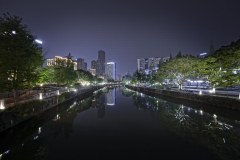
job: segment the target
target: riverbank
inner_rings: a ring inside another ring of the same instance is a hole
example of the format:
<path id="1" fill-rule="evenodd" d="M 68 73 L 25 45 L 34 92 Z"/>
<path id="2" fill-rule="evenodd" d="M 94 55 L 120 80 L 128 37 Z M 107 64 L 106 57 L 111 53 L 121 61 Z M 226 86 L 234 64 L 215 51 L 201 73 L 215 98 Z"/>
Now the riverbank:
<path id="1" fill-rule="evenodd" d="M 93 86 L 95 87 L 90 87 L 83 89 L 85 90 L 80 90 L 77 92 L 72 91 L 65 95 L 64 96 L 60 95 L 56 95 L 49 97 L 44 97 L 46 98 L 41 100 L 41 106 L 31 106 L 31 108 L 26 107 L 16 111 L 15 112 L 14 107 L 9 107 L 5 109 L 0 111 L 0 132 L 4 131 L 30 119 L 33 117 L 38 115 L 58 105 L 66 102 L 73 99 L 74 98 L 83 99 L 88 97 L 92 95 L 94 91 L 98 90 L 106 86 Z M 17 105 L 25 104 L 25 103 L 21 103 Z M 32 101 L 30 101 L 26 102 L 27 103 Z"/>
<path id="2" fill-rule="evenodd" d="M 236 98 L 225 97 L 223 96 L 218 96 L 213 93 L 210 95 L 196 94 L 192 92 L 180 91 L 174 90 L 156 89 L 146 88 L 138 87 L 127 85 L 124 86 L 128 88 L 139 92 L 148 93 L 150 93 L 162 95 L 172 97 L 186 100 L 193 101 L 197 102 L 211 105 L 221 107 L 229 108 L 233 109 L 240 110 L 240 100 Z"/>

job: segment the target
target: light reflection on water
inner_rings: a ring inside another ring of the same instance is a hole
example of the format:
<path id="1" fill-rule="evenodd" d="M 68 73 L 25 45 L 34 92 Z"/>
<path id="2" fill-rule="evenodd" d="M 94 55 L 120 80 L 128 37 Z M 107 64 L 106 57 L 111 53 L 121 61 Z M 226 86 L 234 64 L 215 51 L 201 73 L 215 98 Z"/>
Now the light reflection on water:
<path id="1" fill-rule="evenodd" d="M 239 147 L 240 141 L 239 137 L 240 121 L 228 119 L 215 114 L 211 114 L 200 108 L 194 108 L 182 104 L 178 104 L 152 96 L 150 96 L 124 88 L 122 90 L 119 88 L 115 89 L 111 88 L 95 92 L 93 96 L 79 101 L 75 100 L 66 106 L 60 106 L 53 109 L 44 115 L 40 116 L 34 123 L 29 122 L 25 124 L 28 128 L 23 127 L 6 132 L 1 138 L 0 159 L 4 160 L 9 159 L 15 159 L 20 157 L 26 159 L 54 159 L 71 158 L 77 156 L 89 159 L 98 159 L 101 157 L 114 159 L 145 158 L 153 155 L 159 158 L 167 156 L 174 159 L 177 158 L 212 159 L 212 154 L 219 159 L 239 159 Z M 174 150 L 177 155 L 169 154 L 168 150 Z M 191 149 L 191 154 L 185 151 Z M 161 149 L 161 154 L 158 153 Z M 207 154 L 206 150 L 210 151 Z"/>

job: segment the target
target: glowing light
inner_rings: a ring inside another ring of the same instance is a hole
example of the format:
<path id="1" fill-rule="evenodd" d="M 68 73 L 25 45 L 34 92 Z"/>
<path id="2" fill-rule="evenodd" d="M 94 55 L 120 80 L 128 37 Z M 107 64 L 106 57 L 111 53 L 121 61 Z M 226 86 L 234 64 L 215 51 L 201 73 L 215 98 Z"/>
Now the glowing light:
<path id="1" fill-rule="evenodd" d="M 215 93 L 215 88 L 213 88 L 212 93 Z"/>
<path id="2" fill-rule="evenodd" d="M 200 95 L 202 95 L 202 91 L 200 89 L 199 94 Z"/>
<path id="3" fill-rule="evenodd" d="M 16 34 L 16 31 L 12 31 L 12 34 Z"/>
<path id="4" fill-rule="evenodd" d="M 215 118 L 216 120 L 217 117 L 216 113 L 215 115 L 214 113 L 213 118 Z"/>
<path id="5" fill-rule="evenodd" d="M 199 55 L 203 56 L 201 55 L 206 55 L 208 53 L 202 53 Z"/>
<path id="6" fill-rule="evenodd" d="M 0 100 L 0 109 L 5 109 L 4 104 L 4 100 Z"/>
<path id="7" fill-rule="evenodd" d="M 39 93 L 39 99 L 42 100 L 43 99 L 42 94 L 43 93 Z"/>
<path id="8" fill-rule="evenodd" d="M 59 90 L 57 90 L 57 95 L 60 95 Z"/>
<path id="9" fill-rule="evenodd" d="M 40 40 L 37 39 L 34 41 L 40 44 L 44 43 Z"/>
<path id="10" fill-rule="evenodd" d="M 41 132 L 41 127 L 39 127 L 38 132 L 39 135 Z"/>

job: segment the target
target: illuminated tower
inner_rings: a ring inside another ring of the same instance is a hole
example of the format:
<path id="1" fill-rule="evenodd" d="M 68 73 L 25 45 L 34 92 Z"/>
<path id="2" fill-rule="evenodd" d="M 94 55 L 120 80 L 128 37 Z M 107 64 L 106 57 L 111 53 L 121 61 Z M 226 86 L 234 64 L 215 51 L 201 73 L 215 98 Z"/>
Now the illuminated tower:
<path id="1" fill-rule="evenodd" d="M 106 70 L 107 68 L 107 73 L 105 73 L 109 76 L 107 77 L 114 80 L 116 79 L 116 63 L 114 62 L 108 62 L 107 65 Z"/>

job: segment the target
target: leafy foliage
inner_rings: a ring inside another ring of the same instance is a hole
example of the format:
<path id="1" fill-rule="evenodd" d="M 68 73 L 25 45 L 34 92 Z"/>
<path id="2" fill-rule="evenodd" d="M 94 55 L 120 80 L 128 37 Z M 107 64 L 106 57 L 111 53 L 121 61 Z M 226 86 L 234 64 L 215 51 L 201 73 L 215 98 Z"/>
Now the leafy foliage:
<path id="1" fill-rule="evenodd" d="M 34 85 L 38 80 L 41 66 L 44 60 L 42 54 L 42 47 L 35 43 L 37 37 L 33 36 L 27 26 L 27 25 L 22 24 L 22 19 L 17 16 L 12 16 L 8 13 L 3 15 L 3 17 L 0 17 L 0 76 L 0 88 L 3 90 L 7 90 L 14 89 L 14 95 L 16 98 L 18 89 L 28 87 Z"/>
<path id="2" fill-rule="evenodd" d="M 161 68 L 160 67 L 156 75 L 156 79 L 161 83 L 162 83 L 164 79 L 168 78 L 169 79 L 175 79 L 177 84 L 178 84 L 180 89 L 184 81 L 195 74 L 195 69 L 197 66 L 198 61 L 196 57 L 190 56 L 185 56 L 183 57 L 175 58 L 163 64 Z"/>

